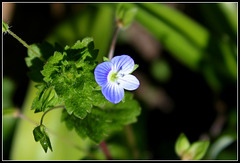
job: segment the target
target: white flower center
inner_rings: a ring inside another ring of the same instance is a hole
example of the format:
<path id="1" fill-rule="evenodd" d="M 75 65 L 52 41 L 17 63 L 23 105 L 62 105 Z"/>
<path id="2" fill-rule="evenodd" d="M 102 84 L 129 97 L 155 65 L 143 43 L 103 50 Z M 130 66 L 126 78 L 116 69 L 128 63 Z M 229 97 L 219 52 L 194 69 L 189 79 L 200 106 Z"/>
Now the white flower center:
<path id="1" fill-rule="evenodd" d="M 111 70 L 108 75 L 108 77 L 107 77 L 109 82 L 114 82 L 114 84 L 117 80 L 118 78 L 117 74 L 118 76 L 118 72 L 116 72 L 112 70 Z"/>

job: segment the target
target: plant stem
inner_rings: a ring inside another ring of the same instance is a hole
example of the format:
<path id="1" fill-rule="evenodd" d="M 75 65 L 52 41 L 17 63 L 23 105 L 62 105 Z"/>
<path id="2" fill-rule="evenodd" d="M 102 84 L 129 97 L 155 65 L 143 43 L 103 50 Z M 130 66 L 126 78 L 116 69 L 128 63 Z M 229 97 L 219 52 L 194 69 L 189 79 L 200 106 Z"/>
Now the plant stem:
<path id="1" fill-rule="evenodd" d="M 45 112 L 44 113 L 42 116 L 40 121 L 40 125 L 44 124 L 43 123 L 43 119 L 46 114 L 51 111 L 58 108 L 64 108 L 66 106 L 62 105 L 60 105 L 55 107 L 54 107 L 50 109 Z"/>
<path id="2" fill-rule="evenodd" d="M 103 152 L 108 160 L 112 160 L 112 157 L 108 149 L 105 141 L 103 141 L 99 144 Z"/>
<path id="3" fill-rule="evenodd" d="M 30 46 L 24 41 L 19 37 L 11 31 L 9 29 L 7 30 L 9 34 L 10 34 L 21 43 L 27 48 L 33 52 L 41 61 L 46 62 L 45 59 L 40 56 L 40 54 L 39 54 L 30 47 L 32 46 Z"/>
<path id="4" fill-rule="evenodd" d="M 121 22 L 119 21 L 117 21 L 117 23 L 114 33 L 113 37 L 112 42 L 109 53 L 108 58 L 111 60 L 113 56 L 114 51 L 117 38 L 119 30 L 122 26 Z"/>
<path id="5" fill-rule="evenodd" d="M 33 124 L 37 125 L 39 124 L 29 118 L 25 116 L 21 113 L 19 109 L 16 109 L 15 114 L 14 112 L 14 117 L 18 117 L 27 121 Z"/>

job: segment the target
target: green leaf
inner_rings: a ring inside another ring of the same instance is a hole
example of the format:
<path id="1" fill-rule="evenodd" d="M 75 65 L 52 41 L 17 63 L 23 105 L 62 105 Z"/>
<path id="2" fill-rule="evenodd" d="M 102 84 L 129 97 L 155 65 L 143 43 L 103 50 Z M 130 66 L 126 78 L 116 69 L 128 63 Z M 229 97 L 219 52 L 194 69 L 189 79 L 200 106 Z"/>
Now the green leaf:
<path id="1" fill-rule="evenodd" d="M 123 5 L 124 4 L 121 3 L 117 4 L 116 13 L 115 12 L 116 15 L 117 20 L 118 19 L 122 19 L 124 15 L 124 10 Z"/>
<path id="2" fill-rule="evenodd" d="M 96 104 L 94 105 L 101 103 L 101 99 L 105 101 L 107 101 L 101 96 L 103 96 L 100 91 L 95 91 L 94 88 L 94 84 L 96 87 L 96 84 L 92 82 L 85 82 L 86 77 L 85 79 L 85 75 L 79 78 L 76 78 L 75 82 L 72 84 L 64 79 L 64 77 L 56 79 L 53 83 L 54 86 L 57 93 L 62 100 L 63 100 L 67 110 L 69 114 L 73 114 L 79 118 L 81 118 L 81 119 L 86 117 L 87 113 L 90 113 L 93 105 Z M 90 76 L 92 81 L 93 77 Z"/>
<path id="3" fill-rule="evenodd" d="M 113 104 L 109 102 L 107 102 L 103 108 L 98 107 L 94 107 L 92 110 L 91 114 L 88 114 L 85 119 L 78 119 L 76 116 L 72 115 L 68 115 L 66 111 L 64 109 L 63 112 L 62 121 L 65 121 L 66 125 L 69 129 L 71 129 L 75 128 L 76 132 L 83 138 L 87 137 L 94 141 L 94 142 L 99 143 L 104 139 L 111 133 L 115 131 L 119 130 L 125 125 L 136 122 L 137 120 L 136 116 L 137 117 L 140 113 L 140 108 L 139 104 L 135 99 L 134 101 L 132 93 L 126 92 L 125 97 L 125 103 L 121 102 L 117 104 Z"/>
<path id="4" fill-rule="evenodd" d="M 137 8 L 132 8 L 128 10 L 127 10 L 124 16 L 123 21 L 123 26 L 126 28 L 131 24 L 134 19 L 137 12 L 138 11 Z"/>
<path id="5" fill-rule="evenodd" d="M 63 54 L 59 52 L 55 52 L 54 55 L 49 58 L 47 62 L 44 66 L 42 71 L 41 72 L 44 77 L 44 79 L 43 80 L 48 83 L 48 82 L 52 82 L 53 79 L 52 79 L 51 75 L 55 72 L 59 72 L 59 68 L 58 64 L 59 65 L 61 60 L 62 60 L 64 55 Z"/>
<path id="6" fill-rule="evenodd" d="M 110 61 L 110 59 L 106 57 L 103 57 L 103 61 Z"/>
<path id="7" fill-rule="evenodd" d="M 131 24 L 134 19 L 137 12 L 137 8 L 136 7 L 130 8 L 125 8 L 121 3 L 117 5 L 116 14 L 116 18 L 121 24 L 124 28 L 126 28 Z"/>
<path id="8" fill-rule="evenodd" d="M 163 3 L 138 3 L 139 6 L 147 11 L 157 18 L 158 18 L 159 21 L 164 21 L 166 25 L 168 25 L 172 27 L 176 30 L 180 31 L 180 33 L 186 36 L 186 38 L 190 39 L 192 43 L 193 43 L 203 48 L 206 47 L 208 38 L 209 38 L 209 34 L 206 28 L 193 19 L 192 19 L 182 12 Z M 195 32 L 197 31 L 198 33 Z"/>
<path id="9" fill-rule="evenodd" d="M 101 86 L 98 85 L 97 88 L 96 86 L 94 90 L 96 91 L 100 91 L 101 90 Z"/>
<path id="10" fill-rule="evenodd" d="M 81 49 L 87 47 L 91 47 L 88 49 L 92 49 L 94 47 L 91 43 L 93 42 L 93 38 L 89 37 L 87 37 L 82 40 L 83 41 L 78 40 L 71 48 L 72 49 Z"/>
<path id="11" fill-rule="evenodd" d="M 148 30 L 152 33 L 155 38 L 159 40 L 166 49 L 180 62 L 192 69 L 197 70 L 201 60 L 203 51 L 206 47 L 209 39 L 209 32 L 202 26 L 192 20 L 185 15 L 178 11 L 173 9 L 165 4 L 157 3 L 141 3 L 137 4 L 131 3 L 124 3 L 124 7 L 128 8 L 132 8 L 137 7 L 139 11 L 136 13 L 135 20 L 145 27 Z M 167 12 L 161 12 L 160 8 L 165 11 Z"/>
<path id="12" fill-rule="evenodd" d="M 40 126 L 39 126 L 37 127 L 33 130 L 33 132 L 34 138 L 36 142 L 37 142 L 42 139 L 44 134 L 42 132 L 40 128 Z"/>
<path id="13" fill-rule="evenodd" d="M 181 157 L 183 155 L 184 151 L 185 151 L 190 147 L 190 143 L 188 139 L 187 138 L 184 133 L 181 133 L 177 140 L 175 144 L 175 151 L 177 154 L 177 155 Z"/>
<path id="14" fill-rule="evenodd" d="M 134 68 L 132 72 L 134 72 L 139 66 L 140 65 L 136 64 L 135 63 Z"/>
<path id="15" fill-rule="evenodd" d="M 204 156 L 208 149 L 209 143 L 209 141 L 199 141 L 195 142 L 184 152 L 182 156 L 182 160 L 198 160 L 202 159 L 203 155 Z"/>
<path id="16" fill-rule="evenodd" d="M 43 148 L 45 152 L 46 153 L 48 149 L 49 148 L 52 152 L 52 148 L 51 143 L 49 137 L 46 132 L 45 130 L 46 130 L 45 126 L 43 125 L 39 125 L 41 126 L 36 126 L 38 127 L 34 128 L 33 132 L 34 138 L 36 142 L 40 141 L 40 143 Z"/>
<path id="17" fill-rule="evenodd" d="M 219 38 L 223 38 L 222 37 L 227 35 L 229 36 L 231 40 L 235 42 L 235 40 L 237 37 L 237 4 L 235 3 L 225 3 L 227 4 L 221 3 L 210 4 L 206 3 L 201 3 L 203 4 L 199 4 L 199 10 L 202 14 L 203 21 L 205 21 L 206 26 L 209 30 Z"/>
<path id="18" fill-rule="evenodd" d="M 72 47 L 66 46 L 63 52 L 55 52 L 54 55 L 49 58 L 47 62 L 44 66 L 41 72 L 44 77 L 44 81 L 56 91 L 57 96 L 61 102 L 65 104 L 68 114 L 73 114 L 77 117 L 82 119 L 86 117 L 88 112 L 90 114 L 93 105 L 99 106 L 103 105 L 106 101 L 106 100 L 100 91 L 95 90 L 98 86 L 95 80 L 93 72 L 97 64 L 95 60 L 99 51 L 94 48 L 93 38 L 86 37 L 81 41 L 77 41 Z"/>
<path id="19" fill-rule="evenodd" d="M 216 158 L 221 151 L 222 151 L 230 145 L 235 141 L 234 137 L 233 137 L 229 135 L 224 135 L 220 137 L 211 145 L 211 148 L 210 146 L 209 151 L 207 155 L 207 158 L 211 160 L 217 159 Z"/>
<path id="20" fill-rule="evenodd" d="M 219 5 L 219 7 L 223 14 L 226 18 L 227 21 L 225 22 L 228 22 L 230 27 L 233 29 L 230 31 L 234 31 L 237 35 L 237 19 L 238 21 L 237 16 L 237 3 L 219 3 L 216 5 Z"/>
<path id="21" fill-rule="evenodd" d="M 61 104 L 61 100 L 58 97 L 58 96 L 55 91 L 52 87 L 49 87 L 45 84 L 40 84 L 36 86 L 39 90 L 37 94 L 37 95 L 33 101 L 32 105 L 32 109 L 35 110 L 35 113 L 40 112 L 44 112 L 49 109 L 59 104 Z"/>
<path id="22" fill-rule="evenodd" d="M 43 82 L 43 76 L 40 71 L 43 69 L 44 64 L 32 51 L 28 49 L 28 57 L 25 58 L 26 65 L 29 67 L 30 71 L 29 73 L 28 71 L 28 75 L 30 78 L 32 80 L 39 83 Z M 41 44 L 32 44 L 31 47 L 33 50 L 39 54 L 41 55 L 39 56 L 43 58 L 46 60 L 51 56 L 52 56 L 55 50 L 62 51 L 62 50 L 59 45 L 56 44 L 54 47 L 50 44 L 46 42 L 45 42 Z"/>
<path id="23" fill-rule="evenodd" d="M 8 30 L 8 26 L 3 20 L 2 22 L 2 32 L 6 32 Z"/>

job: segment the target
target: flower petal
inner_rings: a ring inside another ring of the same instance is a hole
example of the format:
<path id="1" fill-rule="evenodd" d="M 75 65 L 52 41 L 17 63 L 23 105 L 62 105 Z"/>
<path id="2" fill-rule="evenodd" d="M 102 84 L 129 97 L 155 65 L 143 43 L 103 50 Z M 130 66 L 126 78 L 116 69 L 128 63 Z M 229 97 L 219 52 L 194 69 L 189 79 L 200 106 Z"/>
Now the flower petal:
<path id="1" fill-rule="evenodd" d="M 117 84 L 117 83 L 110 82 L 108 83 L 103 87 L 102 88 L 101 90 L 106 99 L 111 102 L 116 104 L 117 103 L 118 103 L 123 99 L 124 95 L 124 89 Z"/>
<path id="2" fill-rule="evenodd" d="M 107 62 L 104 62 L 100 64 L 96 67 L 94 71 L 95 79 L 99 86 L 100 85 L 101 87 L 106 85 L 108 81 L 107 79 L 108 77 L 109 72 L 112 70 L 112 63 L 109 61 L 105 61 Z"/>
<path id="3" fill-rule="evenodd" d="M 132 75 L 126 75 L 122 77 L 119 77 L 117 81 L 119 82 L 120 86 L 127 90 L 134 90 L 138 88 L 140 84 L 139 80 L 134 76 Z"/>
<path id="4" fill-rule="evenodd" d="M 124 74 L 128 74 L 132 72 L 134 68 L 135 63 L 134 62 L 134 61 L 130 56 L 126 55 L 122 55 L 120 56 L 115 56 L 111 61 L 113 64 L 115 70 L 117 71 L 121 70 L 121 73 Z"/>

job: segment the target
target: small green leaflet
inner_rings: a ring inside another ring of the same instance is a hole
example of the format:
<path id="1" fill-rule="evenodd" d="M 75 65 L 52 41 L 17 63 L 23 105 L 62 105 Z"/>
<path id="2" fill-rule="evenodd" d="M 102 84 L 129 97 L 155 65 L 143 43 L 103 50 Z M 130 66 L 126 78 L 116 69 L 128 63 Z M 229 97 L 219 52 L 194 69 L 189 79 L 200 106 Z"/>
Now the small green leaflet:
<path id="1" fill-rule="evenodd" d="M 48 148 L 52 151 L 53 151 L 52 148 L 49 137 L 45 130 L 46 130 L 46 127 L 43 125 L 39 125 L 41 126 L 37 126 L 33 131 L 34 138 L 36 142 L 40 141 L 40 143 L 43 148 L 45 152 L 46 154 L 48 149 Z"/>
<path id="2" fill-rule="evenodd" d="M 103 61 L 110 61 L 110 59 L 106 57 L 103 57 Z"/>
<path id="3" fill-rule="evenodd" d="M 198 142 L 194 142 L 183 154 L 182 158 L 185 160 L 198 160 L 202 159 L 206 152 L 207 152 L 209 145 L 209 141 L 196 141 Z"/>
<path id="4" fill-rule="evenodd" d="M 183 160 L 198 160 L 202 159 L 206 152 L 207 152 L 209 145 L 209 141 L 197 141 L 190 144 L 189 140 L 187 138 L 184 133 L 181 133 L 177 140 L 175 144 L 175 151 L 179 157 Z"/>
<path id="5" fill-rule="evenodd" d="M 61 104 L 61 102 L 57 95 L 55 90 L 51 87 L 49 87 L 44 83 L 45 84 L 40 84 L 35 86 L 40 90 L 37 93 L 37 95 L 33 101 L 31 110 L 32 109 L 35 110 L 35 113 L 43 111 L 44 112 L 49 109 L 54 107 L 55 106 L 59 104 Z"/>
<path id="6" fill-rule="evenodd" d="M 28 74 L 29 78 L 35 82 L 39 83 L 43 82 L 43 76 L 40 71 L 43 69 L 44 64 L 32 51 L 28 49 L 28 57 L 25 58 L 26 65 L 29 67 L 30 71 Z M 57 44 L 54 45 L 56 46 L 53 46 L 50 44 L 46 42 L 41 43 L 43 44 L 33 44 L 29 46 L 44 59 L 46 60 L 51 56 L 52 56 L 55 50 L 60 51 L 64 50 Z"/>
<path id="7" fill-rule="evenodd" d="M 182 157 L 184 151 L 185 151 L 190 147 L 190 143 L 188 139 L 187 138 L 184 133 L 181 133 L 177 140 L 175 144 L 175 151 L 179 157 Z"/>
<path id="8" fill-rule="evenodd" d="M 85 119 L 80 120 L 76 116 L 72 115 L 69 115 L 64 109 L 63 112 L 62 117 L 62 121 L 65 121 L 66 126 L 70 130 L 74 128 L 77 133 L 83 138 L 89 137 L 92 140 L 97 143 L 99 143 L 103 140 L 112 132 L 119 130 L 125 125 L 136 122 L 137 120 L 136 116 L 137 117 L 140 113 L 140 107 L 139 103 L 135 100 L 133 99 L 133 95 L 129 92 L 125 92 L 125 103 L 121 102 L 117 104 L 113 104 L 109 102 L 107 102 L 103 108 L 98 107 L 94 107 L 92 110 L 91 114 L 88 114 Z"/>
<path id="9" fill-rule="evenodd" d="M 8 24 L 6 24 L 3 20 L 2 23 L 2 32 L 6 32 L 8 29 Z"/>
<path id="10" fill-rule="evenodd" d="M 135 71 L 139 66 L 140 65 L 136 64 L 135 63 L 133 71 L 131 73 Z"/>

